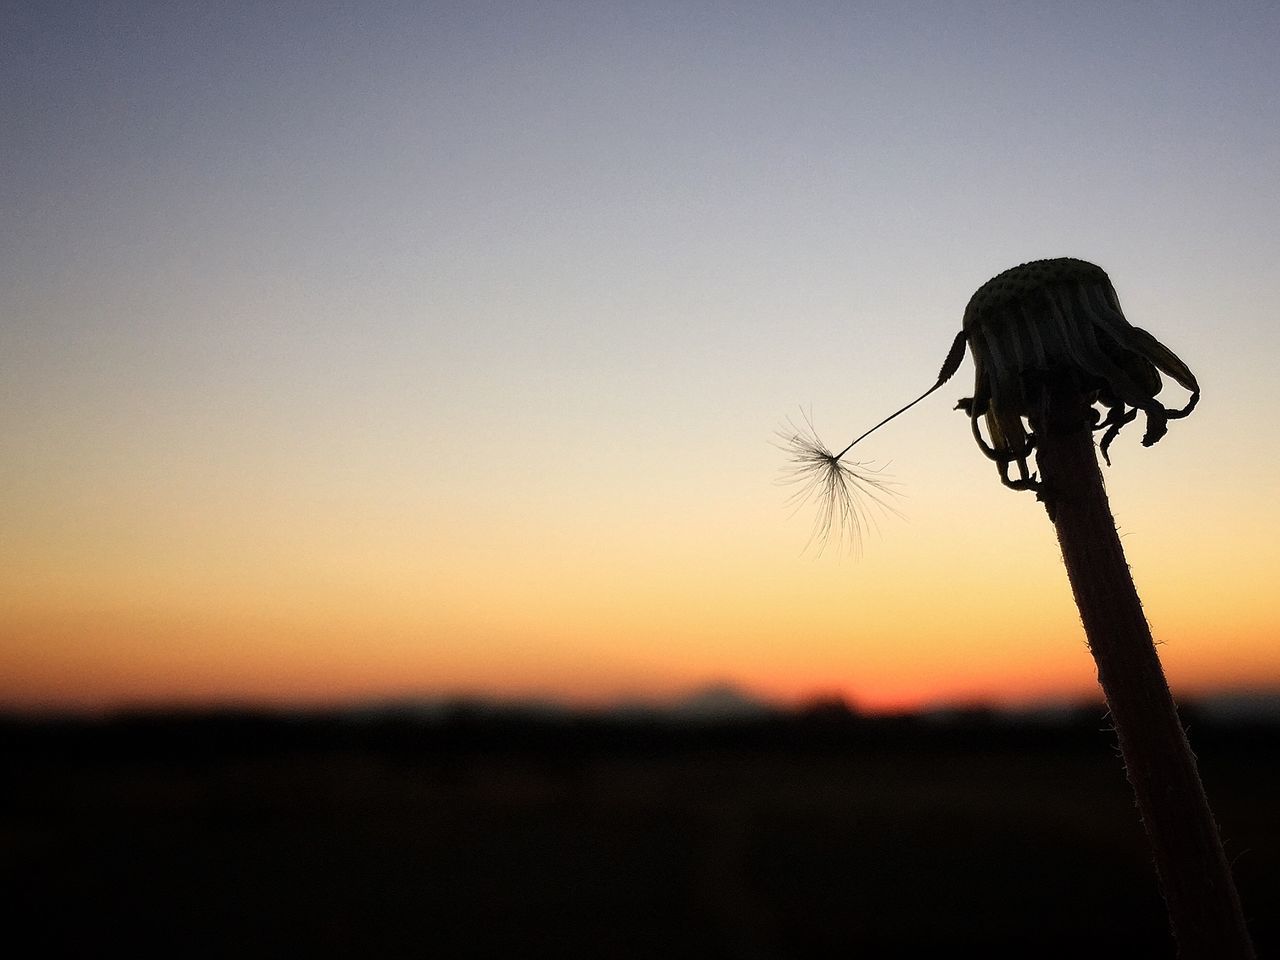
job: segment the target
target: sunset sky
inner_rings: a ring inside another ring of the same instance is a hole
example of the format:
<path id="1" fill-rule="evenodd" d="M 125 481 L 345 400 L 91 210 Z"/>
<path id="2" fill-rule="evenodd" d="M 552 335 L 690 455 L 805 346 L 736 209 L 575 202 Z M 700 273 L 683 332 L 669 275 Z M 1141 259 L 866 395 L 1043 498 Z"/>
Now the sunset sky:
<path id="1" fill-rule="evenodd" d="M 1174 689 L 1193 692 L 1280 686 L 1280 385 L 1280 4 L 1254 3 L 145 2 L 4 3 L 0 13 L 0 707 L 24 709 L 225 702 L 308 704 L 407 696 L 555 697 L 578 703 L 665 696 L 717 679 L 784 701 L 837 691 L 864 708 L 1094 694 L 1095 677 L 1051 527 L 1033 496 L 1003 489 L 953 403 L 972 392 L 972 367 L 861 448 L 900 482 L 902 518 L 884 517 L 858 557 L 806 550 L 812 512 L 788 510 L 773 431 L 804 408 L 837 447 L 932 384 L 973 290 L 995 273 L 1029 258 L 1079 256 L 1109 270 L 1127 314 L 1187 360 L 1204 389 L 1199 409 L 1148 450 L 1134 426 L 1116 441 L 1106 478 L 1127 553 Z"/>

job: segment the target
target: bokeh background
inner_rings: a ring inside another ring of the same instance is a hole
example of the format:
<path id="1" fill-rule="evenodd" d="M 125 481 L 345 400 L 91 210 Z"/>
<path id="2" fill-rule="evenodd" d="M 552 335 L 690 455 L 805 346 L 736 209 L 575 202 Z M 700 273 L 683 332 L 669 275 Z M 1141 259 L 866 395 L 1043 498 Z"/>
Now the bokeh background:
<path id="1" fill-rule="evenodd" d="M 1070 254 L 1105 266 L 1133 323 L 1147 328 L 1190 363 L 1205 390 L 1200 408 L 1152 450 L 1123 434 L 1106 477 L 1131 563 L 1174 688 L 1194 694 L 1280 684 L 1275 418 L 1280 292 L 1280 9 L 1273 3 L 233 3 L 7 2 L 0 10 L 0 386 L 0 704 L 15 710 L 104 710 L 126 705 L 319 705 L 405 697 L 548 698 L 581 706 L 667 696 L 717 678 L 783 703 L 828 692 L 871 710 L 1092 695 L 1095 680 L 1050 527 L 1032 497 L 1003 490 L 953 407 L 972 370 L 864 445 L 863 455 L 902 480 L 901 518 L 883 516 L 858 557 L 806 551 L 811 513 L 788 511 L 773 432 L 804 409 L 836 447 L 932 384 L 971 292 L 994 273 L 1028 259 Z"/>

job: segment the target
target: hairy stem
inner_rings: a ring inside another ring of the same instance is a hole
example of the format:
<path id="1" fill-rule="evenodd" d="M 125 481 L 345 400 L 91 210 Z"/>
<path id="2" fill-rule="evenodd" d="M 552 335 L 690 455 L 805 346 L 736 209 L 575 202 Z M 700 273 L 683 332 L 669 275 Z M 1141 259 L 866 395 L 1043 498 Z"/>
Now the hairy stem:
<path id="1" fill-rule="evenodd" d="M 1126 769 L 1151 846 L 1180 956 L 1189 960 L 1231 960 L 1255 957 L 1234 883 L 1186 735 L 1178 717 L 1125 557 L 1110 509 L 1084 413 L 1084 401 L 1075 391 L 1059 391 L 1051 401 L 1048 420 L 1038 439 L 1038 462 L 1045 499 L 1054 523 L 1071 584 L 1118 738 Z"/>

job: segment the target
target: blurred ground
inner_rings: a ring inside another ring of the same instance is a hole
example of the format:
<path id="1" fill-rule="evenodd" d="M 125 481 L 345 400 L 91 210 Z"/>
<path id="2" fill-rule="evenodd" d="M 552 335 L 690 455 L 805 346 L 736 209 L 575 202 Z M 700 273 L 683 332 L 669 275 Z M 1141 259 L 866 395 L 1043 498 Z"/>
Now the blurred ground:
<path id="1" fill-rule="evenodd" d="M 941 720 L 868 718 L 820 711 L 715 725 L 459 714 L 427 720 L 406 716 L 284 718 L 246 715 L 118 718 L 102 723 L 12 720 L 0 724 L 5 769 L 0 841 L 11 939 L 32 933 L 42 956 L 84 956 L 120 949 L 132 955 L 208 956 L 685 957 L 938 956 L 963 950 L 986 956 L 1174 956 L 1136 811 L 1100 710 L 1050 723 L 1015 724 L 981 713 Z M 1192 722 L 1192 737 L 1262 957 L 1280 949 L 1280 728 Z"/>

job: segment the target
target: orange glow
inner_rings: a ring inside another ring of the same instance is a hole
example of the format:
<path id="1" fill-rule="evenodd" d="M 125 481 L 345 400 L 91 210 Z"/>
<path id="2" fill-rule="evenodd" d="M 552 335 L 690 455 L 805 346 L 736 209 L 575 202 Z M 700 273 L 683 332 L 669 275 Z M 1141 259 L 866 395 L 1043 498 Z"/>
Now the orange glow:
<path id="1" fill-rule="evenodd" d="M 259 533 L 257 553 L 242 553 L 243 528 L 201 530 L 202 549 L 185 550 L 175 540 L 116 544 L 118 562 L 80 542 L 29 544 L 29 554 L 50 560 L 6 573 L 1 701 L 11 707 L 105 708 L 126 703 L 342 703 L 367 698 L 456 695 L 543 696 L 594 706 L 622 697 L 664 697 L 722 677 L 784 704 L 802 701 L 817 691 L 838 692 L 863 710 L 902 710 L 940 702 L 1028 703 L 1042 698 L 1096 698 L 1094 670 L 1047 523 L 1014 499 L 1003 539 L 974 540 L 969 519 L 929 511 L 873 545 L 864 561 L 797 557 L 791 529 L 743 540 L 731 513 L 702 519 L 695 536 L 676 525 L 614 526 L 609 543 L 589 538 L 590 514 L 554 528 L 467 530 L 447 551 L 422 548 L 432 524 L 306 522 L 303 518 Z M 1280 683 L 1271 609 L 1262 601 L 1262 573 L 1226 579 L 1209 555 L 1166 565 L 1147 541 L 1131 549 L 1173 687 L 1192 692 Z"/>

